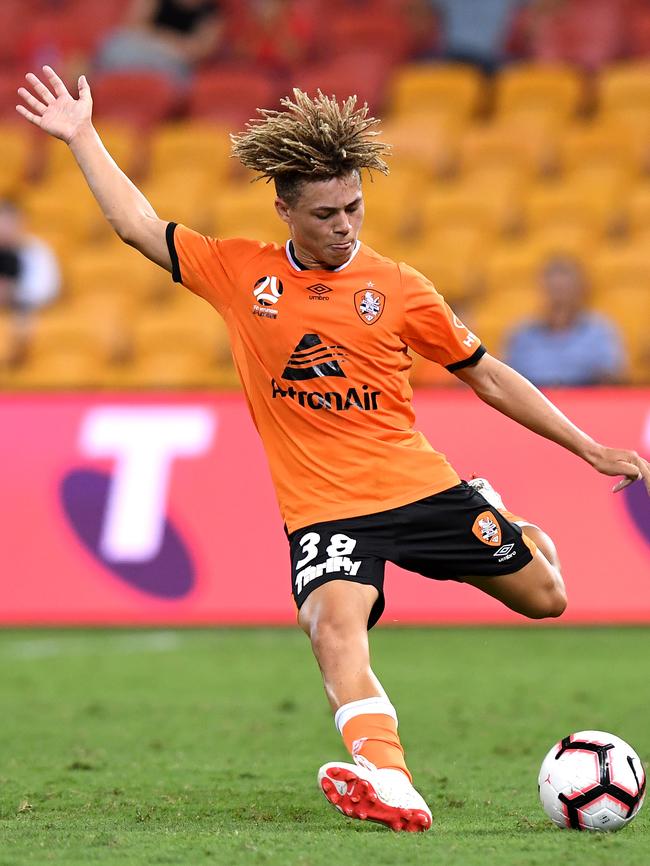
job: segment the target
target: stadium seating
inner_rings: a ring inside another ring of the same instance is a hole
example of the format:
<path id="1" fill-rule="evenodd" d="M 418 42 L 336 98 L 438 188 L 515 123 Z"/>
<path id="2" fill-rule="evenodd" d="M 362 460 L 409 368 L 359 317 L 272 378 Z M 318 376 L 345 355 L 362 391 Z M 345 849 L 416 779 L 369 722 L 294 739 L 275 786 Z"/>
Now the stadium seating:
<path id="1" fill-rule="evenodd" d="M 274 207 L 275 191 L 272 184 L 267 185 L 263 180 L 252 183 L 222 188 L 212 203 L 212 217 L 210 233 L 222 237 L 243 237 L 258 238 L 262 241 L 284 243 L 288 235 L 288 229 L 277 214 Z"/>
<path id="2" fill-rule="evenodd" d="M 384 54 L 374 49 L 366 51 L 329 59 L 296 70 L 292 75 L 290 81 L 291 87 L 298 87 L 314 97 L 319 90 L 328 96 L 335 95 L 340 101 L 356 94 L 359 107 L 366 102 L 372 114 L 376 113 L 384 107 L 385 91 L 390 67 Z"/>
<path id="3" fill-rule="evenodd" d="M 151 139 L 150 174 L 151 178 L 159 178 L 165 175 L 175 175 L 195 170 L 198 165 L 213 182 L 224 180 L 230 175 L 233 163 L 230 159 L 231 144 L 226 127 L 215 123 L 196 121 L 185 121 L 159 127 L 153 131 Z"/>
<path id="4" fill-rule="evenodd" d="M 335 56 L 345 55 L 355 57 L 361 54 L 375 52 L 390 60 L 391 65 L 405 60 L 408 55 L 410 47 L 410 35 L 398 10 L 378 9 L 373 12 L 367 9 L 357 9 L 348 7 L 339 14 L 333 14 L 325 23 L 325 37 Z"/>
<path id="5" fill-rule="evenodd" d="M 126 123 L 136 128 L 148 128 L 171 117 L 179 110 L 181 103 L 181 94 L 166 76 L 145 72 L 115 72 L 102 74 L 92 85 L 95 116 L 103 121 L 109 120 Z"/>
<path id="6" fill-rule="evenodd" d="M 322 32 L 338 46 L 333 54 L 316 51 L 309 64 L 281 77 L 261 68 L 220 60 L 199 70 L 186 95 L 158 76 L 113 74 L 91 79 L 98 126 L 109 151 L 149 198 L 159 215 L 211 234 L 284 242 L 288 231 L 274 212 L 272 186 L 249 183 L 251 175 L 230 157 L 229 130 L 239 130 L 260 105 L 273 109 L 292 84 L 341 96 L 356 92 L 383 118 L 382 134 L 394 147 L 390 177 L 363 180 L 367 215 L 361 238 L 380 252 L 405 261 L 425 273 L 496 352 L 514 323 L 534 311 L 539 265 L 551 254 L 570 254 L 586 265 L 592 281 L 594 304 L 621 326 L 630 349 L 632 381 L 650 381 L 650 354 L 640 322 L 647 322 L 650 233 L 650 63 L 644 58 L 619 61 L 590 76 L 565 63 L 518 62 L 501 68 L 490 82 L 472 66 L 408 59 L 420 35 L 411 33 L 401 6 L 398 28 L 393 0 L 356 4 L 335 0 Z M 24 64 L 39 51 L 58 50 L 72 70 L 76 56 L 92 50 L 123 13 L 127 0 L 106 4 L 61 0 L 54 19 L 49 2 L 30 5 L 35 24 L 18 31 L 25 0 L 5 0 L 0 47 L 0 196 L 18 196 L 31 231 L 51 244 L 61 259 L 65 286 L 60 302 L 37 317 L 33 353 L 11 365 L 6 354 L 17 332 L 12 320 L 0 317 L 0 374 L 9 387 L 105 385 L 136 387 L 232 386 L 235 381 L 224 329 L 189 340 L 187 336 L 217 314 L 187 312 L 195 299 L 173 284 L 168 274 L 114 239 L 66 146 L 38 135 L 15 116 L 16 88 L 23 82 Z M 589 68 L 615 50 L 618 31 L 602 36 L 602 24 L 611 14 L 599 0 L 593 4 L 597 21 L 584 23 L 588 0 L 581 1 L 568 31 L 582 20 L 586 27 L 568 53 Z M 564 44 L 566 30 L 545 24 L 531 53 L 544 58 Z M 440 385 L 456 381 L 416 358 L 412 381 Z M 643 2 L 630 6 L 629 28 L 648 15 Z M 60 337 L 66 316 L 72 341 L 64 352 Z M 641 52 L 642 34 L 630 33 L 631 52 Z M 224 14 L 237 17 L 241 4 L 228 0 Z M 598 44 L 591 50 L 582 37 L 590 31 Z M 164 334 L 173 339 L 174 349 L 164 345 Z M 53 36 L 49 48 L 43 40 L 49 29 Z M 88 335 L 99 345 L 90 351 Z"/>
<path id="7" fill-rule="evenodd" d="M 619 64 L 605 69 L 599 75 L 599 96 L 601 112 L 605 115 L 614 114 L 626 108 L 650 110 L 650 61 Z"/>
<path id="8" fill-rule="evenodd" d="M 31 135 L 30 130 L 15 123 L 0 124 L 0 197 L 17 194 L 25 181 L 29 156 L 29 147 L 31 143 Z"/>
<path id="9" fill-rule="evenodd" d="M 507 67 L 499 74 L 496 84 L 496 112 L 499 117 L 522 115 L 527 118 L 535 116 L 550 120 L 558 119 L 567 121 L 576 115 L 582 104 L 584 96 L 584 82 L 578 71 L 568 66 L 523 63 Z"/>
<path id="10" fill-rule="evenodd" d="M 480 73 L 472 67 L 460 64 L 423 64 L 404 66 L 394 75 L 390 95 L 390 104 L 395 115 L 422 114 L 427 113 L 449 117 L 462 121 L 468 121 L 477 111 L 484 100 L 484 81 Z"/>
<path id="11" fill-rule="evenodd" d="M 259 107 L 275 108 L 280 96 L 277 85 L 268 75 L 261 71 L 239 67 L 220 66 L 214 69 L 207 69 L 198 74 L 192 88 L 189 99 L 188 111 L 191 118 L 223 124 L 232 130 L 240 130 L 249 119 L 257 116 L 255 110 Z"/>
<path id="12" fill-rule="evenodd" d="M 41 315 L 35 322 L 30 338 L 25 362 L 14 370 L 7 380 L 9 385 L 27 388 L 58 388 L 100 386 L 105 383 L 110 356 L 110 351 L 106 344 L 98 338 L 96 324 L 71 316 L 62 310 Z"/>
<path id="13" fill-rule="evenodd" d="M 185 385 L 231 387 L 236 381 L 225 326 L 222 319 L 201 300 L 187 292 L 167 307 L 150 312 L 136 323 L 133 332 L 133 363 L 123 379 L 123 384 L 144 387 L 175 387 Z"/>
<path id="14" fill-rule="evenodd" d="M 646 179 L 644 182 L 636 185 L 630 193 L 625 206 L 625 212 L 626 224 L 629 232 L 633 235 L 650 230 L 650 182 Z"/>
<path id="15" fill-rule="evenodd" d="M 457 117 L 440 113 L 432 113 L 424 110 L 419 114 L 393 115 L 380 126 L 382 133 L 392 145 L 391 170 L 397 165 L 417 171 L 425 182 L 435 177 L 445 177 L 453 173 L 456 169 L 463 124 Z"/>

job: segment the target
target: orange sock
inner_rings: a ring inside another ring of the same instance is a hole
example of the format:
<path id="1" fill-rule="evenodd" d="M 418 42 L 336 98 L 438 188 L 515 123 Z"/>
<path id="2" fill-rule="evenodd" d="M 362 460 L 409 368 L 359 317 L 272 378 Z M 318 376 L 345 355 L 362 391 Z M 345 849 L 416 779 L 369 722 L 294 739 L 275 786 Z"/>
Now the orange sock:
<path id="1" fill-rule="evenodd" d="M 336 713 L 336 724 L 352 757 L 361 756 L 379 768 L 388 768 L 400 770 L 412 781 L 412 777 L 405 763 L 404 752 L 397 730 L 397 719 L 395 711 L 387 698 L 377 697 L 349 703 L 341 707 Z"/>

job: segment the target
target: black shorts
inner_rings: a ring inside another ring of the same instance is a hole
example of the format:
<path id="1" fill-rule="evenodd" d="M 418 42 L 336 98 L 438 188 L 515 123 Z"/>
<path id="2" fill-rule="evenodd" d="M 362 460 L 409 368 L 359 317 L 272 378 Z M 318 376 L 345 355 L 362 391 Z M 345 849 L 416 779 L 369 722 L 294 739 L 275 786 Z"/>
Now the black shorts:
<path id="1" fill-rule="evenodd" d="M 521 528 L 507 519 L 476 490 L 464 481 L 457 486 L 409 504 L 369 515 L 322 522 L 301 528 L 289 535 L 292 570 L 292 591 L 298 610 L 313 590 L 327 582 L 340 579 L 375 586 L 380 595 L 372 610 L 368 625 L 369 629 L 379 620 L 385 605 L 383 589 L 385 562 L 390 561 L 405 569 L 433 579 L 462 581 L 464 577 L 490 577 L 516 572 L 532 561 L 532 552 L 523 539 Z"/>

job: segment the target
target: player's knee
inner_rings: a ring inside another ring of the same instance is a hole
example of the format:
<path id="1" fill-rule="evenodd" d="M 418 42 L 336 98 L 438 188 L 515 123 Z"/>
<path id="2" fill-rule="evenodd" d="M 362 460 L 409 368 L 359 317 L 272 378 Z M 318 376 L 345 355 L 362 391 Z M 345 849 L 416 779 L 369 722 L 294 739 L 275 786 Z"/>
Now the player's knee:
<path id="1" fill-rule="evenodd" d="M 317 656 L 324 652 L 337 649 L 346 645 L 355 631 L 355 624 L 343 612 L 334 611 L 330 613 L 319 616 L 312 622 L 308 633 L 315 653 Z"/>
<path id="2" fill-rule="evenodd" d="M 525 614 L 530 618 L 535 619 L 558 618 L 564 613 L 567 605 L 567 598 L 563 583 L 558 574 L 556 579 L 548 582 L 545 586 L 540 588 L 530 600 L 528 609 Z"/>

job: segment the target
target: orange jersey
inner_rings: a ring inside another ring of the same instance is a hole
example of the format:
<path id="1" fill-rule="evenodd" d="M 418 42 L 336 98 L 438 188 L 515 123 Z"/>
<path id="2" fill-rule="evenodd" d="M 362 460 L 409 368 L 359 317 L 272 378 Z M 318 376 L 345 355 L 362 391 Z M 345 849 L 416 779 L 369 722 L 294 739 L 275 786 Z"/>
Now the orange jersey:
<path id="1" fill-rule="evenodd" d="M 175 279 L 211 303 L 224 317 L 230 334 L 234 359 L 255 423 L 265 447 L 283 518 L 290 532 L 316 522 L 363 515 L 397 507 L 452 487 L 460 480 L 443 455 L 435 451 L 422 434 L 415 430 L 408 373 L 411 363 L 407 347 L 453 370 L 478 360 L 484 352 L 477 337 L 462 324 L 428 280 L 406 264 L 397 264 L 358 242 L 349 261 L 335 270 L 307 270 L 295 259 L 290 241 L 286 247 L 240 239 L 216 240 L 171 223 L 166 230 Z"/>

